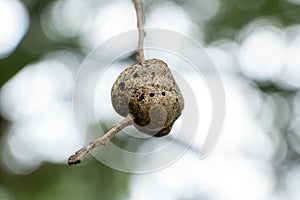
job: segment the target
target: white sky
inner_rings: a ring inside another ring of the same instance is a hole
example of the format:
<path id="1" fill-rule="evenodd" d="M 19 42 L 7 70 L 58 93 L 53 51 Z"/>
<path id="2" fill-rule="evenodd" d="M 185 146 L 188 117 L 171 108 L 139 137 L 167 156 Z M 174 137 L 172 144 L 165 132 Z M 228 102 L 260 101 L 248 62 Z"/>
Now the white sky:
<path id="1" fill-rule="evenodd" d="M 0 3 L 0 58 L 5 56 L 13 51 L 19 43 L 26 32 L 28 28 L 29 23 L 29 19 L 28 14 L 26 9 L 20 1 L 16 0 L 1 0 Z"/>

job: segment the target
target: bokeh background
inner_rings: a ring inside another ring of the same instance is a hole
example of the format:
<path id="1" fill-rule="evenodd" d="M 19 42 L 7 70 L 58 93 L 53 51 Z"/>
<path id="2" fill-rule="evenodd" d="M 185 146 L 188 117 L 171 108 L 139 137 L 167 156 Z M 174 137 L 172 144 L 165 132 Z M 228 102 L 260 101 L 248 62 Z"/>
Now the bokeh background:
<path id="1" fill-rule="evenodd" d="M 136 28 L 135 12 L 131 0 L 0 0 L 0 169 L 0 200 L 71 199 L 111 199 L 146 200 L 150 199 L 179 200 L 240 200 L 298 200 L 300 196 L 300 91 L 300 0 L 262 0 L 258 1 L 244 0 L 145 0 L 146 27 L 164 28 L 176 31 L 193 39 L 203 46 L 220 73 L 224 85 L 226 97 L 226 118 L 221 139 L 211 155 L 200 161 L 191 149 L 183 157 L 171 166 L 155 173 L 137 175 L 119 172 L 103 165 L 91 157 L 87 158 L 80 166 L 72 167 L 66 165 L 66 157 L 82 146 L 76 132 L 72 114 L 72 95 L 76 73 L 85 56 L 102 42 L 115 35 Z"/>

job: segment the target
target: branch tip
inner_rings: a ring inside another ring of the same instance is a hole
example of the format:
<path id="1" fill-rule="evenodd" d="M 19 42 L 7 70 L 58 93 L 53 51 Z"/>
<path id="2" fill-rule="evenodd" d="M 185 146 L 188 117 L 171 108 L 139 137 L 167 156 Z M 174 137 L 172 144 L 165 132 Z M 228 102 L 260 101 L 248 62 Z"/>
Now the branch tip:
<path id="1" fill-rule="evenodd" d="M 71 155 L 68 159 L 68 165 L 75 165 L 81 163 L 81 162 L 87 154 L 98 146 L 101 145 L 106 145 L 111 138 L 113 137 L 120 131 L 126 127 L 133 124 L 133 122 L 130 116 L 127 116 L 127 117 L 117 124 L 111 127 L 107 133 L 101 137 L 91 142 L 85 147 L 79 150 L 73 155 Z"/>

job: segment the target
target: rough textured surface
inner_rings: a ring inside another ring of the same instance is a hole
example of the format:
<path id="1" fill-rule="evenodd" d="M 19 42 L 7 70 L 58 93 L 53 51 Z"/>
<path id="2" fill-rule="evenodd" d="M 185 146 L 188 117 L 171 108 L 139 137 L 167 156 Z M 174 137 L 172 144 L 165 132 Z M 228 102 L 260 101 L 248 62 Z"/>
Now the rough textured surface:
<path id="1" fill-rule="evenodd" d="M 111 96 L 114 109 L 121 115 L 125 117 L 130 114 L 134 120 L 134 124 L 136 128 L 145 133 L 158 137 L 166 135 L 170 132 L 173 124 L 180 115 L 184 105 L 184 101 L 181 93 L 166 63 L 158 59 L 152 59 L 144 61 L 143 63 L 130 66 L 121 73 L 112 87 Z"/>

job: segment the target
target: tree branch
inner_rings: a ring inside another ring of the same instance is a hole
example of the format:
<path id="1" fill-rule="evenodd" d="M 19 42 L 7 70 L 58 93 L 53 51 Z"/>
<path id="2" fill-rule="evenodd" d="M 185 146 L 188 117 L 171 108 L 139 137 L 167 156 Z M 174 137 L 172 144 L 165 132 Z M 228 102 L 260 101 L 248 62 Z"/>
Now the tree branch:
<path id="1" fill-rule="evenodd" d="M 95 148 L 100 145 L 104 145 L 114 136 L 120 131 L 124 128 L 128 126 L 134 124 L 132 119 L 129 115 L 125 118 L 119 123 L 115 125 L 103 136 L 91 142 L 85 147 L 76 152 L 76 153 L 68 158 L 68 164 L 70 165 L 74 165 L 80 163 L 87 154 Z M 133 0 L 133 1 L 135 7 L 137 19 L 137 25 L 139 36 L 138 43 L 138 47 L 136 53 L 136 59 L 138 63 L 144 62 L 145 59 L 143 49 L 145 33 L 144 31 L 143 12 L 143 4 L 142 0 Z"/>
<path id="2" fill-rule="evenodd" d="M 112 127 L 111 128 L 106 134 L 99 138 L 91 142 L 85 147 L 76 152 L 74 155 L 70 156 L 68 160 L 68 164 L 71 165 L 79 164 L 88 153 L 95 148 L 100 145 L 106 145 L 111 138 L 113 137 L 120 131 L 124 128 L 128 126 L 133 124 L 133 120 L 132 119 L 129 115 L 120 122 Z"/>
<path id="3" fill-rule="evenodd" d="M 139 34 L 138 45 L 138 47 L 136 53 L 136 59 L 138 63 L 144 62 L 145 58 L 144 57 L 143 47 L 144 43 L 145 32 L 144 31 L 144 27 L 143 16 L 144 18 L 143 9 L 143 4 L 142 0 L 133 0 L 134 5 L 135 7 L 137 19 L 137 26 Z"/>

